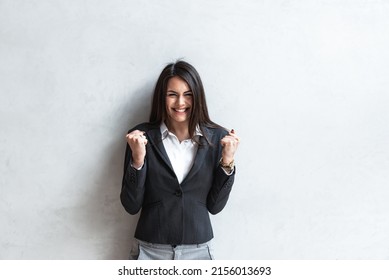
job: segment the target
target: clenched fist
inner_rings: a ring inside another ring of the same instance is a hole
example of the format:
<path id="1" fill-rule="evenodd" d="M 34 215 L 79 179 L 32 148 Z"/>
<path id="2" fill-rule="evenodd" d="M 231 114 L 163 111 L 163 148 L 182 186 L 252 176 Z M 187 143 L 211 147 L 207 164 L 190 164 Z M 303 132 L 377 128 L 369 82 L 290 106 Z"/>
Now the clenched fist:
<path id="1" fill-rule="evenodd" d="M 145 131 L 135 130 L 130 133 L 126 135 L 127 143 L 129 144 L 132 154 L 132 163 L 134 168 L 139 168 L 143 166 L 146 153 L 146 146 L 148 141 L 145 135 Z"/>
<path id="2" fill-rule="evenodd" d="M 223 164 L 227 164 L 231 163 L 234 159 L 234 155 L 238 147 L 240 140 L 238 136 L 236 135 L 234 130 L 233 129 L 223 138 L 222 138 L 220 142 L 222 146 L 222 158 Z"/>

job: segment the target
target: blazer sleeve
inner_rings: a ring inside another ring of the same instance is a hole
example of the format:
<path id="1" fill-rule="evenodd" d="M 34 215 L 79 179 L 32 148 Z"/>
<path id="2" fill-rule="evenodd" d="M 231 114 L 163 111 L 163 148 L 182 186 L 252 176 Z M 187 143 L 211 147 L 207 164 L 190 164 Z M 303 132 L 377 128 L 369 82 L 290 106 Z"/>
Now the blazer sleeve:
<path id="1" fill-rule="evenodd" d="M 232 187 L 234 180 L 236 170 L 235 166 L 232 175 L 227 175 L 221 167 L 220 164 L 216 169 L 213 184 L 208 194 L 207 201 L 207 207 L 209 212 L 214 215 L 222 211 L 226 204 L 228 200 Z"/>
<path id="2" fill-rule="evenodd" d="M 120 196 L 121 202 L 127 212 L 133 215 L 139 212 L 142 206 L 145 190 L 145 185 L 147 170 L 147 165 L 146 158 L 143 167 L 139 170 L 137 170 L 131 166 L 131 161 L 132 155 L 131 150 L 128 144 L 127 144 L 126 148 L 124 166 L 124 171 L 122 183 L 122 187 Z"/>

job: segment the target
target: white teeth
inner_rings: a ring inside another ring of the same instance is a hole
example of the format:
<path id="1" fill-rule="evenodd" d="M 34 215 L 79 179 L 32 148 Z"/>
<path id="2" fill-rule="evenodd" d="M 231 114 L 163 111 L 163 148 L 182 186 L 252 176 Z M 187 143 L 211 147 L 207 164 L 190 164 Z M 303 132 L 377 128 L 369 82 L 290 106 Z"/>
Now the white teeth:
<path id="1" fill-rule="evenodd" d="M 186 109 L 175 109 L 175 111 L 180 112 L 181 112 L 181 113 L 186 111 Z"/>

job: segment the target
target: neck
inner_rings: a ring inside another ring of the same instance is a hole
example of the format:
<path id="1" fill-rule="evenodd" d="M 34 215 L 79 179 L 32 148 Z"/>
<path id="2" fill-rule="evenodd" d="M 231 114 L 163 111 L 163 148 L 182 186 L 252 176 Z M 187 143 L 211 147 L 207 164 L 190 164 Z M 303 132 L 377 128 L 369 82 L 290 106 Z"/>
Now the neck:
<path id="1" fill-rule="evenodd" d="M 180 142 L 181 141 L 191 138 L 190 137 L 189 132 L 189 128 L 187 123 L 180 123 L 172 125 L 171 123 L 167 122 L 166 123 L 166 124 L 169 130 L 170 131 L 176 135 Z"/>

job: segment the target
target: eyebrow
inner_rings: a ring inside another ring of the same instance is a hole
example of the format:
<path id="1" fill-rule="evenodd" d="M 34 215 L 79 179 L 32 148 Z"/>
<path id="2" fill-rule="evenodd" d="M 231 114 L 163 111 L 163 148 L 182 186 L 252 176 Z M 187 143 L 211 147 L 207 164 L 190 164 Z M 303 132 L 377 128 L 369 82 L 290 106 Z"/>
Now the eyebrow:
<path id="1" fill-rule="evenodd" d="M 173 90 L 167 90 L 167 92 L 170 92 L 179 94 L 179 93 Z M 184 91 L 184 95 L 186 93 L 192 93 L 192 91 L 190 90 L 185 92 Z"/>

